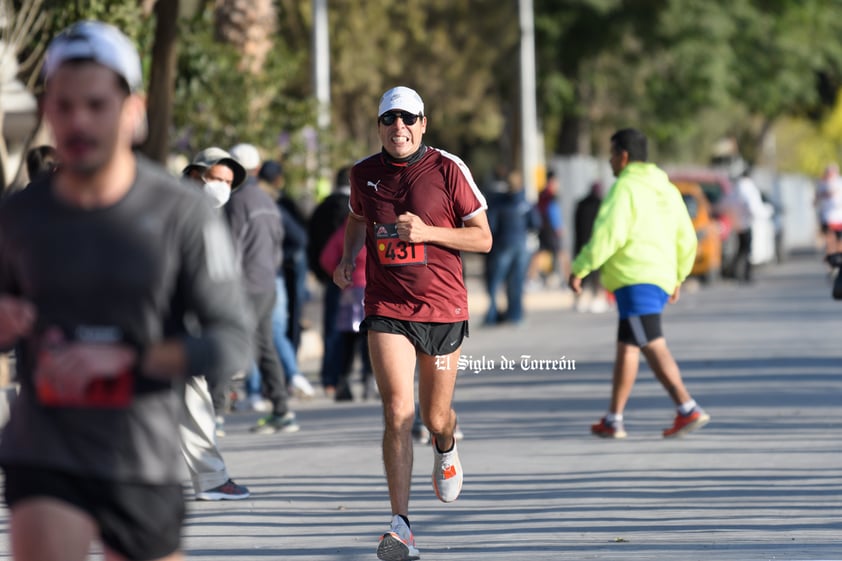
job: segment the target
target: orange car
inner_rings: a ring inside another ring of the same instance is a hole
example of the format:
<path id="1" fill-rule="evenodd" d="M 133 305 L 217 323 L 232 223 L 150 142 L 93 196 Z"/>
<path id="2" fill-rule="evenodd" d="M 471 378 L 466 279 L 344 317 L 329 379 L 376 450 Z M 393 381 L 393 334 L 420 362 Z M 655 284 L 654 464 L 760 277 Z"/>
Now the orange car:
<path id="1" fill-rule="evenodd" d="M 685 181 L 675 181 L 674 183 L 681 193 L 686 205 L 696 231 L 698 242 L 696 259 L 691 274 L 698 277 L 706 282 L 716 279 L 721 272 L 722 242 L 719 222 L 713 217 L 710 204 L 702 188 L 698 183 Z"/>

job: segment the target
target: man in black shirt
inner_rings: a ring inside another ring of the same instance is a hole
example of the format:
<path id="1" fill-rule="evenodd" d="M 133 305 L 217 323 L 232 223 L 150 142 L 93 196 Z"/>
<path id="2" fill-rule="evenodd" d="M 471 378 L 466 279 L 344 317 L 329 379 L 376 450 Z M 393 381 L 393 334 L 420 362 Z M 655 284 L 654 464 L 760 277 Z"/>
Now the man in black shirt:
<path id="1" fill-rule="evenodd" d="M 5 476 L 5 499 L 11 511 L 11 543 L 14 558 L 44 561 L 83 561 L 95 540 L 102 543 L 107 559 L 181 560 L 180 537 L 184 514 L 178 432 L 184 378 L 200 374 L 212 379 L 246 367 L 252 325 L 246 314 L 241 280 L 227 228 L 207 199 L 132 152 L 132 144 L 144 118 L 140 59 L 131 41 L 115 28 L 98 22 L 81 22 L 54 39 L 46 52 L 44 111 L 52 129 L 61 166 L 56 173 L 42 177 L 0 204 L 0 348 L 16 348 L 20 393 L 0 441 L 0 460 Z M 193 317 L 198 329 L 188 329 L 187 316 Z"/>
<path id="2" fill-rule="evenodd" d="M 340 169 L 337 173 L 333 192 L 316 207 L 309 221 L 307 254 L 308 264 L 311 271 L 324 286 L 322 326 L 322 333 L 324 349 L 320 371 L 320 380 L 328 397 L 334 397 L 341 370 L 341 357 L 345 355 L 344 342 L 336 326 L 341 290 L 331 279 L 329 273 L 323 270 L 320 263 L 320 255 L 335 231 L 343 226 L 349 213 L 350 189 L 350 165 Z"/>

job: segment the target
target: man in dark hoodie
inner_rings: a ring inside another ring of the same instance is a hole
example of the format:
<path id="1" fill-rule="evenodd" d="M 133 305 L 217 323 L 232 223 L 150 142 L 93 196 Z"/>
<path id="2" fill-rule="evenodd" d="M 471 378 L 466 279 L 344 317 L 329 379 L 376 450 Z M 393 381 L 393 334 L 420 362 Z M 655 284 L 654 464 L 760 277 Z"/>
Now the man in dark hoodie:
<path id="1" fill-rule="evenodd" d="M 240 262 L 246 291 L 256 322 L 255 344 L 256 348 L 256 360 L 260 373 L 264 392 L 272 405 L 272 412 L 258 421 L 251 431 L 261 434 L 272 434 L 278 432 L 297 432 L 299 428 L 295 415 L 288 407 L 288 393 L 282 368 L 274 346 L 272 328 L 272 314 L 276 297 L 276 273 L 282 261 L 282 249 L 283 231 L 279 209 L 272 199 L 260 188 L 256 175 L 249 175 L 241 186 L 233 188 L 230 199 L 224 208 L 234 241 L 236 254 Z"/>

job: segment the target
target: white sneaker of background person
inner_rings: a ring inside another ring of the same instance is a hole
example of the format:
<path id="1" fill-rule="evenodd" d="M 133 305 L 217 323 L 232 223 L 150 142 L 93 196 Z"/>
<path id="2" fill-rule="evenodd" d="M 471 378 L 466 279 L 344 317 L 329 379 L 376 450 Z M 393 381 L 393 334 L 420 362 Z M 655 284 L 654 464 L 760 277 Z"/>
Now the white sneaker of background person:
<path id="1" fill-rule="evenodd" d="M 591 302 L 590 307 L 590 312 L 595 314 L 599 314 L 608 312 L 610 308 L 610 305 L 605 297 L 597 297 Z"/>
<path id="2" fill-rule="evenodd" d="M 456 500 L 460 494 L 463 482 L 463 473 L 457 450 L 455 438 L 451 450 L 446 452 L 440 452 L 435 439 L 433 439 L 434 466 L 433 467 L 432 479 L 435 492 L 440 501 L 447 503 L 452 502 Z"/>
<path id="3" fill-rule="evenodd" d="M 307 398 L 311 398 L 315 396 L 315 390 L 305 376 L 300 373 L 295 373 L 290 380 L 292 386 L 295 391 L 302 396 Z"/>
<path id="4" fill-rule="evenodd" d="M 239 411 L 245 411 L 266 412 L 270 411 L 272 407 L 270 402 L 264 398 L 261 394 L 253 394 L 242 399 L 235 404 L 235 409 Z"/>
<path id="5" fill-rule="evenodd" d="M 420 559 L 420 551 L 416 548 L 413 533 L 402 517 L 398 515 L 393 515 L 391 523 L 390 530 L 381 537 L 377 550 L 377 557 L 382 561 L 411 561 Z"/>

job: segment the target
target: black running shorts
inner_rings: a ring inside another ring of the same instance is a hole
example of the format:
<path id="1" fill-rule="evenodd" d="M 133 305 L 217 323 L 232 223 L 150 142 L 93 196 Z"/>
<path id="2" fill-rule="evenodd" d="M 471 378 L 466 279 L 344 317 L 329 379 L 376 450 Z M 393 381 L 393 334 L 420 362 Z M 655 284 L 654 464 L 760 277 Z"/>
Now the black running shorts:
<path id="1" fill-rule="evenodd" d="M 431 356 L 444 356 L 449 355 L 461 347 L 464 338 L 469 337 L 468 321 L 463 321 L 452 323 L 415 322 L 385 317 L 376 315 L 367 317 L 363 323 L 363 327 L 370 331 L 399 334 L 408 338 L 418 351 Z"/>
<path id="2" fill-rule="evenodd" d="M 643 348 L 652 341 L 663 336 L 661 324 L 661 314 L 644 314 L 646 315 L 634 316 L 619 320 L 618 333 L 618 341 L 622 343 L 633 345 Z"/>
<path id="3" fill-rule="evenodd" d="M 181 484 L 157 485 L 119 482 L 73 475 L 59 470 L 22 466 L 4 466 L 5 476 L 5 500 L 9 509 L 27 499 L 42 497 L 53 498 L 69 504 L 90 515 L 98 526 L 103 544 L 131 561 L 147 561 L 169 556 L 180 548 L 181 531 L 185 515 L 185 506 Z"/>

